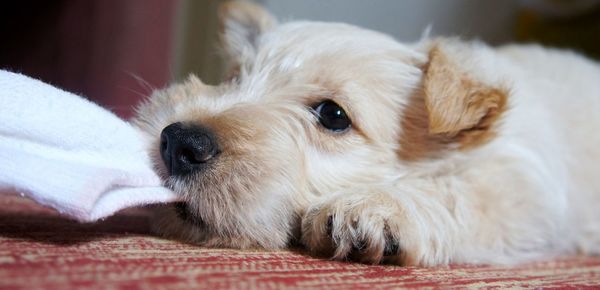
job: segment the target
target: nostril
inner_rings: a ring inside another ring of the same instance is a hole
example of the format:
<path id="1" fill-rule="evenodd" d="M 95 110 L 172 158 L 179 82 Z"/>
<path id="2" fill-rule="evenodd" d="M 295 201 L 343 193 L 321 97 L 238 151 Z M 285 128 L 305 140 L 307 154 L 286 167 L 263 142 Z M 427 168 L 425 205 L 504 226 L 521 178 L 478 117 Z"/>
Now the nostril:
<path id="1" fill-rule="evenodd" d="M 169 140 L 168 142 L 169 137 L 167 133 L 163 130 L 161 134 L 159 151 L 160 155 L 170 174 L 172 173 L 172 164 L 171 155 L 169 151 Z"/>
<path id="2" fill-rule="evenodd" d="M 164 136 L 162 136 L 160 144 L 160 152 L 163 154 L 167 152 L 168 146 L 168 142 Z"/>
<path id="3" fill-rule="evenodd" d="M 197 164 L 201 163 L 197 156 L 198 154 L 192 150 L 187 148 L 182 148 L 179 153 L 178 157 L 181 162 L 192 164 Z"/>
<path id="4" fill-rule="evenodd" d="M 206 150 L 203 148 L 181 148 L 178 154 L 178 159 L 182 162 L 187 163 L 192 165 L 196 165 L 208 162 L 209 160 L 213 158 L 216 154 L 210 150 Z"/>

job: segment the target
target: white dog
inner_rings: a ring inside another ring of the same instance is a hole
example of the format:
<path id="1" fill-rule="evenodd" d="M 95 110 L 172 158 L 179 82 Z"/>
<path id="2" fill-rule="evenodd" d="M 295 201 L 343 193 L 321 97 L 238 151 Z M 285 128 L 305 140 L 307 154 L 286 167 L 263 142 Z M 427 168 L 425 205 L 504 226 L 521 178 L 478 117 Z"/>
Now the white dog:
<path id="1" fill-rule="evenodd" d="M 453 262 L 502 263 L 577 251 L 600 254 L 600 65 L 573 53 L 534 46 L 508 46 L 499 48 L 453 39 L 426 39 L 414 44 L 401 44 L 386 35 L 344 24 L 312 22 L 293 22 L 279 25 L 265 10 L 246 2 L 232 2 L 222 7 L 223 45 L 230 62 L 231 77 L 218 86 L 207 86 L 196 78 L 155 93 L 139 110 L 135 123 L 148 134 L 155 163 L 165 182 L 187 201 L 160 212 L 162 232 L 205 246 L 283 248 L 297 241 L 315 253 L 373 263 L 385 261 L 409 265 L 433 265 Z"/>

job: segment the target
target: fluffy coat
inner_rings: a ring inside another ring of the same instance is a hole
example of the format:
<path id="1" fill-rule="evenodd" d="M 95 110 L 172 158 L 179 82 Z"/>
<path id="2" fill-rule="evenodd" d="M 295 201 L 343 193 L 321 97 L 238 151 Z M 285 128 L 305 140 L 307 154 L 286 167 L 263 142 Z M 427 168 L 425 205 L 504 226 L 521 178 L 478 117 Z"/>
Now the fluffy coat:
<path id="1" fill-rule="evenodd" d="M 380 33 L 338 23 L 296 22 L 280 24 L 263 9 L 247 2 L 227 2 L 221 9 L 224 50 L 229 59 L 230 77 L 219 86 L 207 86 L 193 76 L 185 82 L 157 92 L 139 108 L 135 123 L 155 141 L 148 145 L 157 169 L 167 184 L 187 202 L 185 216 L 174 207 L 160 212 L 158 226 L 160 232 L 207 246 L 283 248 L 297 240 L 315 253 L 373 263 L 385 261 L 408 265 L 433 265 L 454 262 L 481 263 L 508 263 L 570 252 L 600 253 L 600 180 L 597 167 L 600 160 L 600 81 L 600 65 L 575 53 L 538 47 L 513 45 L 496 48 L 450 38 L 426 39 L 406 45 Z M 174 122 L 200 124 L 213 130 L 224 151 L 208 170 L 182 178 L 168 175 L 158 153 L 160 130 Z M 332 100 L 343 107 L 352 120 L 352 128 L 344 132 L 330 132 L 321 127 L 312 106 L 323 100 Z"/>

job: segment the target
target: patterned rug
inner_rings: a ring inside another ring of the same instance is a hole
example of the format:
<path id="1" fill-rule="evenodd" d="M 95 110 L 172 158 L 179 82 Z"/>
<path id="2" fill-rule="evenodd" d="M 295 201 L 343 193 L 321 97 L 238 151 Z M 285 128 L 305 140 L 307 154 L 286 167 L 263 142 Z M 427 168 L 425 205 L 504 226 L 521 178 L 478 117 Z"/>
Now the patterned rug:
<path id="1" fill-rule="evenodd" d="M 419 288 L 592 288 L 600 289 L 600 257 L 563 257 L 558 259 L 510 267 L 454 265 L 448 267 L 428 268 L 365 265 L 361 264 L 329 261 L 312 257 L 299 250 L 274 252 L 221 249 L 209 249 L 154 237 L 148 232 L 149 224 L 145 210 L 131 210 L 94 224 L 80 224 L 60 217 L 50 210 L 42 208 L 23 198 L 16 196 L 0 195 L 0 289 L 83 289 L 87 288 L 130 289 L 259 289 L 306 289 L 317 288 L 340 289 Z"/>

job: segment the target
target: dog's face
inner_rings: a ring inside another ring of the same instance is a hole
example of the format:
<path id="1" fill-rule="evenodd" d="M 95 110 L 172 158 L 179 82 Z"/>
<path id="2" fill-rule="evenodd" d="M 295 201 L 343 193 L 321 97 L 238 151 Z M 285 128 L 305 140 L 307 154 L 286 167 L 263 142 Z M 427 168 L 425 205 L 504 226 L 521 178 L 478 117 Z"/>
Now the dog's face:
<path id="1" fill-rule="evenodd" d="M 207 86 L 194 77 L 183 83 L 154 93 L 150 100 L 139 108 L 135 123 L 151 137 L 151 153 L 159 173 L 169 187 L 182 196 L 184 203 L 167 210 L 161 226 L 163 230 L 195 242 L 221 246 L 278 248 L 287 245 L 291 238 L 298 235 L 300 220 L 310 202 L 319 196 L 376 183 L 392 182 L 401 176 L 411 174 L 419 166 L 417 160 L 436 158 L 442 151 L 463 146 L 473 134 L 462 134 L 464 128 L 477 128 L 486 119 L 494 119 L 491 113 L 499 107 L 492 99 L 485 109 L 471 108 L 462 116 L 447 121 L 443 116 L 436 119 L 431 116 L 440 101 L 423 96 L 430 90 L 440 89 L 424 87 L 424 83 L 435 79 L 434 70 L 430 68 L 432 49 L 421 51 L 400 44 L 386 36 L 347 25 L 303 22 L 278 25 L 265 11 L 247 3 L 230 3 L 222 9 L 224 47 L 231 61 L 232 77 L 219 86 Z M 461 106 L 453 110 L 467 110 Z"/>

